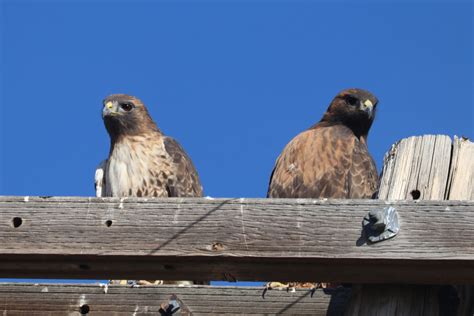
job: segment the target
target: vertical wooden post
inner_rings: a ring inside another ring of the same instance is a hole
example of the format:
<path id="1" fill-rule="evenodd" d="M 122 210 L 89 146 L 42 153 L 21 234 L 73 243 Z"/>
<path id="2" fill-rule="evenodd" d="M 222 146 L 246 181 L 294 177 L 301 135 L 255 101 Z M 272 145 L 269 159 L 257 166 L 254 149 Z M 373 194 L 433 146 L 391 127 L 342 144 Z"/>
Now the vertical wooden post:
<path id="1" fill-rule="evenodd" d="M 453 143 L 448 136 L 440 135 L 427 135 L 418 137 L 410 137 L 402 140 L 393 146 L 385 155 L 379 191 L 379 199 L 392 200 L 434 200 L 453 199 L 466 200 L 474 198 L 474 144 L 465 138 L 455 137 Z M 345 314 L 350 316 L 391 315 L 420 315 L 433 316 L 456 315 L 460 316 L 473 315 L 473 296 L 472 286 L 428 285 L 354 285 L 352 297 Z M 401 230 L 399 234 L 403 234 L 403 225 L 404 213 L 399 213 L 401 225 Z"/>

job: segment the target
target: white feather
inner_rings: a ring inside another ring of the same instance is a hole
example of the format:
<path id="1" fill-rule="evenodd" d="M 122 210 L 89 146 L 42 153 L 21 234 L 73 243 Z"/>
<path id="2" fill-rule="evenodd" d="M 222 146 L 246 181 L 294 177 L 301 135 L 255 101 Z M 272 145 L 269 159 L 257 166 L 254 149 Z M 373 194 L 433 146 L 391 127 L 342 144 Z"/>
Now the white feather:
<path id="1" fill-rule="evenodd" d="M 112 152 L 108 160 L 106 171 L 106 177 L 105 196 L 112 196 L 121 197 L 130 195 L 129 191 L 136 192 L 138 189 L 143 187 L 143 183 L 150 183 L 150 173 L 145 171 L 150 170 L 151 166 L 159 164 L 160 158 L 167 156 L 164 146 L 163 141 L 158 140 L 154 143 L 153 148 L 148 147 L 150 144 L 141 135 L 136 137 L 122 140 L 120 143 L 116 143 Z"/>
<path id="2" fill-rule="evenodd" d="M 106 165 L 107 160 L 103 160 L 99 165 L 96 170 L 95 175 L 95 185 L 96 197 L 102 197 L 103 195 L 103 191 L 104 177 Z"/>

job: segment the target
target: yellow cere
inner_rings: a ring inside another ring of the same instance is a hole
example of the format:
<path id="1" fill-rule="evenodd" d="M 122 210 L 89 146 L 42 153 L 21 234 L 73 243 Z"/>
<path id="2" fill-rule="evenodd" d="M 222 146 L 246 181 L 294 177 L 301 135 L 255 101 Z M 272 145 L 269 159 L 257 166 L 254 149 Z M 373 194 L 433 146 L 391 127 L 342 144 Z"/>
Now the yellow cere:
<path id="1" fill-rule="evenodd" d="M 373 107 L 373 104 L 370 100 L 366 100 L 364 103 L 365 106 L 369 107 Z"/>
<path id="2" fill-rule="evenodd" d="M 109 102 L 106 103 L 106 107 L 109 109 L 111 109 L 113 107 L 113 103 L 109 101 Z"/>

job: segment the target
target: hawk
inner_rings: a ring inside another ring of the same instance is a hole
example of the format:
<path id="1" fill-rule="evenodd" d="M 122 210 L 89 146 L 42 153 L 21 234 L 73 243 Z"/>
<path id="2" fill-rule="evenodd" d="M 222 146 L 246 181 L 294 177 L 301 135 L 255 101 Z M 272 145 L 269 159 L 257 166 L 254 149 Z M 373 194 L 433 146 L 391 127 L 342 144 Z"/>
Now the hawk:
<path id="1" fill-rule="evenodd" d="M 96 196 L 102 197 L 202 197 L 203 191 L 198 174 L 190 158 L 176 140 L 163 134 L 151 118 L 144 104 L 138 98 L 124 94 L 114 94 L 107 97 L 103 102 L 102 117 L 111 142 L 110 150 L 108 159 L 102 162 L 96 170 L 95 179 Z M 149 284 L 150 282 L 142 280 L 140 284 Z"/>
<path id="2" fill-rule="evenodd" d="M 369 92 L 361 89 L 348 89 L 341 92 L 334 98 L 320 121 L 291 140 L 277 159 L 275 166 L 271 174 L 267 197 L 272 198 L 326 198 L 351 199 L 372 198 L 376 195 L 378 187 L 378 173 L 374 162 L 368 150 L 367 143 L 368 133 L 375 117 L 376 108 L 378 101 L 376 97 Z M 307 283 L 295 283 L 285 284 L 277 282 L 269 282 L 266 288 L 297 287 L 309 287 Z M 327 287 L 322 282 L 321 287 Z"/>
<path id="3" fill-rule="evenodd" d="M 96 196 L 125 197 L 202 197 L 202 187 L 196 170 L 190 158 L 176 140 L 163 134 L 151 118 L 144 104 L 138 98 L 123 94 L 115 94 L 105 98 L 102 114 L 103 120 L 111 141 L 111 145 L 108 159 L 102 162 L 96 172 L 95 182 Z"/>
<path id="4" fill-rule="evenodd" d="M 378 185 L 378 175 L 376 167 L 367 147 L 367 138 L 369 130 L 373 122 L 378 101 L 376 97 L 369 92 L 361 89 L 348 89 L 341 92 L 334 98 L 320 121 L 291 140 L 286 146 L 276 161 L 270 180 L 267 197 L 272 198 L 328 198 L 349 199 L 372 198 L 377 191 Z"/>

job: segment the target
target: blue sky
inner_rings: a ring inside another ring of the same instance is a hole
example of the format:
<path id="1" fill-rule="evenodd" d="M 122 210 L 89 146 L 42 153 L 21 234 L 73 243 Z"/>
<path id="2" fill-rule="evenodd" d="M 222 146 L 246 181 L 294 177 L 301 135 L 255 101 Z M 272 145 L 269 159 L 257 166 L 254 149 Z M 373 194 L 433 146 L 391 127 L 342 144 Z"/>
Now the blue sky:
<path id="1" fill-rule="evenodd" d="M 440 134 L 474 136 L 473 97 L 473 4 L 469 1 L 391 1 L 377 2 L 319 1 L 133 1 L 110 2 L 9 1 L 2 0 L 0 15 L 1 57 L 0 76 L 0 195 L 49 195 L 92 196 L 95 166 L 108 155 L 109 140 L 101 120 L 101 101 L 110 93 L 127 93 L 142 98 L 160 128 L 167 134 L 176 138 L 190 154 L 200 174 L 206 195 L 217 197 L 264 197 L 274 162 L 284 145 L 298 133 L 318 121 L 334 96 L 343 88 L 358 87 L 372 91 L 380 100 L 377 117 L 369 136 L 369 148 L 380 169 L 384 153 L 399 139 L 413 135 Z"/>

